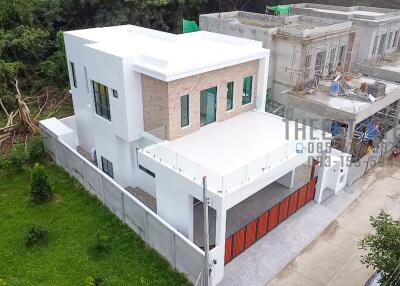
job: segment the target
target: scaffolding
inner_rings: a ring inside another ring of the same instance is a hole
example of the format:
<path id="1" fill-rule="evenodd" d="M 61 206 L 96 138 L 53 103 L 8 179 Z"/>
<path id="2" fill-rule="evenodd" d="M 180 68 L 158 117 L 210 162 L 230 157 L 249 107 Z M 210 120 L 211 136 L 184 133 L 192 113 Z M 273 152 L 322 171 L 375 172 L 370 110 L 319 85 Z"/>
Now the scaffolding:
<path id="1" fill-rule="evenodd" d="M 338 84 L 338 91 L 336 95 L 352 100 L 372 103 L 379 98 L 385 96 L 386 83 L 377 79 L 373 84 L 362 82 L 360 74 L 353 74 L 348 71 L 354 57 L 358 58 L 360 46 L 360 39 L 356 37 L 354 32 L 347 34 L 340 34 L 336 37 L 326 34 L 320 46 L 306 46 L 306 52 L 301 51 L 294 47 L 291 62 L 291 66 L 281 67 L 290 74 L 287 87 L 295 94 L 301 96 L 308 93 L 313 93 L 322 90 L 328 93 L 332 92 L 331 88 L 333 83 Z M 352 139 L 352 161 L 357 162 L 370 151 L 380 144 L 387 132 L 399 124 L 398 119 L 398 102 L 396 101 L 363 121 L 356 125 L 354 135 Z M 340 122 L 332 121 L 332 129 L 335 124 L 332 141 L 332 147 L 339 150 L 344 151 L 347 135 L 348 124 Z M 287 113 L 287 108 L 272 104 L 268 111 L 272 113 L 283 110 Z M 388 58 L 384 52 L 382 52 L 382 56 L 378 59 L 380 65 L 383 59 Z M 295 64 L 297 63 L 300 56 L 300 68 L 295 68 Z M 314 55 L 316 61 L 310 61 Z M 342 46 L 347 46 L 344 52 Z M 385 39 L 384 44 L 388 43 Z"/>

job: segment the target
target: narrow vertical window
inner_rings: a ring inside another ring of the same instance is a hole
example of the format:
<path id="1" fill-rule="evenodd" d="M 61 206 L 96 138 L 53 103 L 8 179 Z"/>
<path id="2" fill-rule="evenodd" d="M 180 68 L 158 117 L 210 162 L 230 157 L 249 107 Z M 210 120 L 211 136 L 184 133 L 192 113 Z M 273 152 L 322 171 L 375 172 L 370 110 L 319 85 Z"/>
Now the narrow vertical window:
<path id="1" fill-rule="evenodd" d="M 307 55 L 305 59 L 305 68 L 304 77 L 305 81 L 308 81 L 309 80 L 311 67 L 312 55 Z"/>
<path id="2" fill-rule="evenodd" d="M 77 88 L 77 82 L 76 78 L 75 67 L 73 62 L 70 62 L 71 73 L 72 75 L 73 86 L 76 88 Z"/>
<path id="3" fill-rule="evenodd" d="M 394 38 L 392 47 L 394 48 L 395 47 L 398 40 L 399 35 L 399 31 L 396 31 L 395 33 L 395 37 Z"/>
<path id="4" fill-rule="evenodd" d="M 189 95 L 184 95 L 186 96 L 181 96 L 180 100 L 181 110 L 181 127 L 184 127 L 189 125 Z"/>
<path id="5" fill-rule="evenodd" d="M 247 104 L 251 102 L 252 92 L 252 84 L 253 78 L 254 77 L 250 76 L 243 79 L 243 90 L 242 105 L 243 105 Z"/>
<path id="6" fill-rule="evenodd" d="M 384 50 L 387 36 L 388 35 L 384 34 L 381 37 L 381 38 L 378 51 L 378 55 L 382 55 L 384 54 Z"/>
<path id="7" fill-rule="evenodd" d="M 227 87 L 227 103 L 226 110 L 228 111 L 233 109 L 233 105 L 234 91 L 234 82 L 228 82 Z"/>
<path id="8" fill-rule="evenodd" d="M 339 67 L 343 66 L 345 64 L 345 60 L 346 46 L 341 46 L 339 51 L 338 64 Z"/>
<path id="9" fill-rule="evenodd" d="M 375 55 L 377 51 L 377 47 L 379 38 L 378 34 L 375 38 L 374 43 L 372 54 L 373 57 Z"/>
<path id="10" fill-rule="evenodd" d="M 113 168 L 113 164 L 102 156 L 101 155 L 102 169 L 104 173 L 105 173 L 112 178 L 114 178 Z"/>
<path id="11" fill-rule="evenodd" d="M 86 88 L 88 94 L 89 92 L 89 85 L 87 73 L 87 69 L 88 68 L 84 67 L 84 72 L 85 76 Z"/>
<path id="12" fill-rule="evenodd" d="M 109 102 L 108 87 L 97 82 L 93 81 L 92 80 L 93 86 L 93 87 L 95 106 L 96 114 L 100 115 L 106 119 L 111 121 L 110 106 Z"/>
<path id="13" fill-rule="evenodd" d="M 319 77 L 320 79 L 323 75 L 325 70 L 325 63 L 326 55 L 326 51 L 322 52 L 317 53 L 315 65 L 315 75 Z"/>
<path id="14" fill-rule="evenodd" d="M 394 32 L 390 32 L 389 37 L 387 44 L 387 49 L 390 49 L 392 47 L 393 33 Z"/>
<path id="15" fill-rule="evenodd" d="M 331 49 L 330 53 L 330 57 L 329 61 L 328 70 L 329 73 L 333 73 L 335 70 L 335 66 L 336 52 L 336 48 L 332 48 L 334 49 Z"/>

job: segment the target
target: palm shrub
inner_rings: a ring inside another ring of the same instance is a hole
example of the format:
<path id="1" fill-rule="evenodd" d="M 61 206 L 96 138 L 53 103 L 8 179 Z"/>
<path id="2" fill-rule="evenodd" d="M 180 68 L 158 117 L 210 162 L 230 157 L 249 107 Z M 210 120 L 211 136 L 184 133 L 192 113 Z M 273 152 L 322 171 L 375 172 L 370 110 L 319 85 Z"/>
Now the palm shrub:
<path id="1" fill-rule="evenodd" d="M 30 191 L 31 197 L 33 202 L 38 204 L 43 203 L 48 201 L 52 198 L 53 192 L 53 190 L 49 182 L 47 172 L 46 174 L 45 168 L 41 165 L 37 163 L 33 166 L 31 173 L 31 187 Z"/>

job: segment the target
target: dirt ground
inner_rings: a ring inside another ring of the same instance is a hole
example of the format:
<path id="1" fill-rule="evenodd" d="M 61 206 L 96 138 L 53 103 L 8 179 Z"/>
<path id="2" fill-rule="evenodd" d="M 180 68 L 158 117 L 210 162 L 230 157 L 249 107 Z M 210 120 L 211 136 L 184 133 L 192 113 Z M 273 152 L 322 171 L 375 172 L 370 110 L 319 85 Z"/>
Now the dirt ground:
<path id="1" fill-rule="evenodd" d="M 373 169 L 365 176 L 352 185 L 363 192 L 341 215 L 326 228 L 322 234 L 318 237 L 294 259 L 272 280 L 267 284 L 268 286 L 293 285 L 300 286 L 305 285 L 310 286 L 325 285 L 350 286 L 363 285 L 372 274 L 374 270 L 360 263 L 360 257 L 363 252 L 357 246 L 358 241 L 365 234 L 372 231 L 369 220 L 370 216 L 376 216 L 382 208 L 390 213 L 394 218 L 400 218 L 400 157 Z"/>

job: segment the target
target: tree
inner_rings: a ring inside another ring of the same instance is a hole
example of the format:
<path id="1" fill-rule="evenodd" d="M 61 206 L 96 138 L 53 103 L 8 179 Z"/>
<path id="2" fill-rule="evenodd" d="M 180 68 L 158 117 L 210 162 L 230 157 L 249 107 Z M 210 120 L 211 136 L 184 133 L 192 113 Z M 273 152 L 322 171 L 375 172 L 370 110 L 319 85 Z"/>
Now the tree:
<path id="1" fill-rule="evenodd" d="M 370 217 L 371 224 L 375 230 L 375 233 L 371 234 L 367 234 L 364 238 L 359 241 L 359 245 L 362 250 L 368 251 L 368 253 L 362 256 L 361 261 L 364 264 L 368 267 L 371 267 L 380 273 L 382 277 L 380 281 L 382 285 L 399 285 L 400 281 L 400 220 L 395 220 L 387 213 L 382 210 L 377 217 Z"/>

